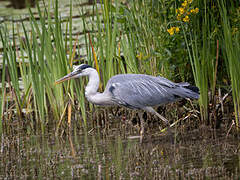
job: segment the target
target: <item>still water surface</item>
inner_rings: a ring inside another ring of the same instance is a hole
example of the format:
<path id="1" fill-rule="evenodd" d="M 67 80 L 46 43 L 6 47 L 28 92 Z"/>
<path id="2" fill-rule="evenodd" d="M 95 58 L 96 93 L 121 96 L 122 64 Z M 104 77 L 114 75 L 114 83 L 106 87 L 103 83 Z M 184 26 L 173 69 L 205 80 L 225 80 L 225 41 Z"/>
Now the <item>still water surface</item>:
<path id="1" fill-rule="evenodd" d="M 83 130 L 77 130 L 71 134 L 64 133 L 61 138 L 57 137 L 50 133 L 45 136 L 29 134 L 21 131 L 17 131 L 13 134 L 2 134 L 0 148 L 0 179 L 24 179 L 28 178 L 51 179 L 155 179 L 174 179 L 185 178 L 210 179 L 214 178 L 225 179 L 239 179 L 240 165 L 239 139 L 230 136 L 227 138 L 220 133 L 214 132 L 193 132 L 186 134 L 177 134 L 173 131 L 164 135 L 153 136 L 149 134 L 145 141 L 141 144 L 138 139 L 131 139 L 129 132 L 135 132 L 136 127 L 129 131 L 129 129 L 125 132 L 114 127 L 107 130 L 102 128 L 96 129 L 91 129 L 87 132 Z"/>

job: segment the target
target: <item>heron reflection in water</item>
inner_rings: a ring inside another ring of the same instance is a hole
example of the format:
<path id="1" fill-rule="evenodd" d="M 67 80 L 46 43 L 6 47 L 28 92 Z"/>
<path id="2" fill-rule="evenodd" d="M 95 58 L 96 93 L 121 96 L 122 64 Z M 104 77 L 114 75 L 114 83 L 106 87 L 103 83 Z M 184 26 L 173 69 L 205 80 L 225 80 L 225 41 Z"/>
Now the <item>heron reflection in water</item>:
<path id="1" fill-rule="evenodd" d="M 179 83 L 175 83 L 163 77 L 159 76 L 155 77 L 150 75 L 140 74 L 121 74 L 113 76 L 108 82 L 105 89 L 103 93 L 97 92 L 99 85 L 100 80 L 98 73 L 94 68 L 89 65 L 85 64 L 80 64 L 82 65 L 75 66 L 73 71 L 55 82 L 58 84 L 67 80 L 84 76 L 89 76 L 89 81 L 85 89 L 85 95 L 88 101 L 94 104 L 106 106 L 107 105 L 118 105 L 133 109 L 141 109 L 145 111 L 149 112 L 157 116 L 166 123 L 168 124 L 168 120 L 162 116 L 151 107 L 161 105 L 177 101 L 178 100 L 184 98 L 199 99 L 199 90 L 197 87 L 193 86 L 186 82 Z M 144 121 L 142 115 L 140 115 L 141 126 L 140 139 L 142 140 L 144 133 Z"/>

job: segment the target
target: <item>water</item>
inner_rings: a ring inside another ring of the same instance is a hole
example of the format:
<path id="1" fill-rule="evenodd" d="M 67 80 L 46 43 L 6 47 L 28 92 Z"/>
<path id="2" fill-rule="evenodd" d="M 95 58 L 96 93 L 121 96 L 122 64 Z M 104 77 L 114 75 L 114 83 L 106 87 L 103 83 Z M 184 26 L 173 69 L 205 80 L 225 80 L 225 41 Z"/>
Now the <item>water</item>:
<path id="1" fill-rule="evenodd" d="M 83 31 L 84 30 L 82 17 L 84 16 L 87 30 L 90 32 L 98 30 L 93 20 L 92 15 L 94 14 L 93 9 L 93 5 L 86 0 L 78 0 L 72 2 L 73 9 L 72 10 L 72 36 L 73 40 L 78 39 L 79 46 L 82 46 L 78 49 L 77 47 L 78 52 L 84 57 L 86 56 L 85 41 L 85 37 Z M 28 8 L 18 9 L 14 9 L 11 5 L 11 1 L 0 1 L 0 28 L 5 28 L 8 30 L 10 37 L 9 37 L 12 41 L 13 29 L 14 24 L 15 34 L 16 36 L 16 28 L 21 38 L 22 37 L 25 37 L 23 28 L 22 27 L 21 22 L 23 22 L 26 29 L 31 31 L 31 24 L 29 20 L 30 16 Z M 60 0 L 58 6 L 58 13 L 61 18 L 62 22 L 62 30 L 65 35 L 67 24 L 69 24 L 70 6 L 70 0 Z M 42 10 L 46 7 L 48 7 L 48 3 L 50 3 L 50 11 L 52 16 L 54 17 L 55 1 L 39 1 L 39 5 Z M 36 6 L 31 8 L 32 13 L 36 19 L 39 19 L 39 15 Z M 2 60 L 3 58 L 1 52 L 0 54 L 0 69 L 2 66 Z M 0 43 L 0 52 L 4 50 L 3 49 L 3 45 L 1 40 Z M 17 47 L 20 43 L 17 38 L 15 38 Z M 94 6 L 100 8 L 102 5 L 98 4 Z M 66 34 L 67 38 L 70 34 Z"/>
<path id="2" fill-rule="evenodd" d="M 0 155 L 0 179 L 24 179 L 28 178 L 51 179 L 139 179 L 169 179 L 184 178 L 211 179 L 215 178 L 226 179 L 235 179 L 239 178 L 240 166 L 239 139 L 230 136 L 226 138 L 224 134 L 213 132 L 208 132 L 200 131 L 183 134 L 176 133 L 174 129 L 169 133 L 162 135 L 154 135 L 149 132 L 144 142 L 140 143 L 138 138 L 134 139 L 128 138 L 134 136 L 137 129 L 137 127 L 119 128 L 125 126 L 120 122 L 113 126 L 109 125 L 109 129 L 101 127 L 84 131 L 84 129 L 74 130 L 71 134 L 63 132 L 62 137 L 55 137 L 53 132 L 46 135 L 37 135 L 29 134 L 21 130 L 17 130 L 12 134 L 2 134 L 1 138 Z"/>

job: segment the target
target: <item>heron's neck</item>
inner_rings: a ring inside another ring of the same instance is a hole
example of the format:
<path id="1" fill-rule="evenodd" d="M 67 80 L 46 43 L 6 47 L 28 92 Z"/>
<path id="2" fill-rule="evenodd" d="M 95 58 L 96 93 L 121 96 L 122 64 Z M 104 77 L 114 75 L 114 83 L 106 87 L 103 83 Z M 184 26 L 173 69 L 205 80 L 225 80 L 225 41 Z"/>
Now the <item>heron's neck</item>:
<path id="1" fill-rule="evenodd" d="M 96 70 L 94 68 L 89 75 L 89 81 L 85 89 L 85 95 L 89 102 L 94 103 L 92 104 L 103 105 L 109 105 L 113 104 L 111 102 L 110 96 L 107 95 L 107 93 L 101 93 L 96 91 L 98 90 L 100 81 L 99 76 Z"/>
<path id="2" fill-rule="evenodd" d="M 100 82 L 98 74 L 96 70 L 94 69 L 93 68 L 88 76 L 89 77 L 89 81 L 85 89 L 85 95 L 86 97 L 96 94 L 99 87 L 99 82 Z"/>

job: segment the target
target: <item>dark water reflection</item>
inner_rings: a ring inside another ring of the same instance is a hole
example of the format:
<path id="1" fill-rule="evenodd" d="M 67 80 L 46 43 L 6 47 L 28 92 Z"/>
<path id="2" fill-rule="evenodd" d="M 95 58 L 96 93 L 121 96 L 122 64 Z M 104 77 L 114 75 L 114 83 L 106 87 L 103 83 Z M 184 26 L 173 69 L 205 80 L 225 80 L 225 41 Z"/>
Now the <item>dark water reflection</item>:
<path id="1" fill-rule="evenodd" d="M 11 2 L 11 4 L 7 7 L 11 7 L 11 6 L 15 8 L 16 9 L 20 9 L 28 7 L 26 6 L 34 7 L 36 3 L 36 0 L 10 0 Z"/>
<path id="2" fill-rule="evenodd" d="M 46 179 L 56 179 L 60 178 L 69 179 L 130 179 L 162 179 L 191 178 L 204 179 L 208 178 L 233 179 L 239 178 L 240 155 L 239 152 L 239 142 L 236 138 L 230 137 L 226 139 L 224 136 L 216 138 L 210 136 L 203 133 L 195 132 L 184 135 L 173 136 L 168 134 L 163 136 L 149 138 L 141 145 L 138 139 L 130 139 L 126 138 L 119 131 L 103 133 L 97 130 L 91 130 L 91 131 L 73 135 L 66 135 L 62 138 L 56 138 L 53 133 L 46 136 L 31 136 L 21 133 L 9 136 L 2 135 L 1 139 L 0 154 L 0 178 L 15 179 L 35 178 Z"/>

